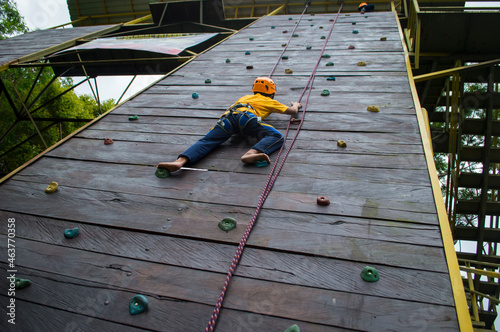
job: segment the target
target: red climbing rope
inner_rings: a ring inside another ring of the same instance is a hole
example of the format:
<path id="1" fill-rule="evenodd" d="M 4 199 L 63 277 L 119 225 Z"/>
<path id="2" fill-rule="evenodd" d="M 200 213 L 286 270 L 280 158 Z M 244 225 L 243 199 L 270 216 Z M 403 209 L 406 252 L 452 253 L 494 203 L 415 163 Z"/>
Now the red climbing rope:
<path id="1" fill-rule="evenodd" d="M 327 44 L 343 6 L 343 2 L 341 2 L 340 7 L 327 36 L 316 64 L 299 98 L 298 102 L 300 102 L 308 89 L 309 91 L 303 106 L 301 121 L 292 140 L 291 141 L 284 155 L 282 160 L 277 168 L 276 167 L 283 151 L 284 143 L 279 151 L 277 158 L 269 175 L 259 200 L 258 204 L 250 222 L 240 242 L 230 267 L 221 293 L 205 330 L 207 332 L 214 330 L 221 307 L 231 278 L 238 264 L 249 236 L 252 229 L 256 221 L 260 211 L 272 188 L 281 170 L 296 139 L 303 123 L 307 106 L 318 67 Z M 291 126 L 289 121 L 284 138 L 285 143 Z M 275 64 L 269 76 L 273 73 L 279 61 Z M 308 3 L 301 16 L 307 11 Z M 280 58 L 284 52 L 283 49 Z"/>

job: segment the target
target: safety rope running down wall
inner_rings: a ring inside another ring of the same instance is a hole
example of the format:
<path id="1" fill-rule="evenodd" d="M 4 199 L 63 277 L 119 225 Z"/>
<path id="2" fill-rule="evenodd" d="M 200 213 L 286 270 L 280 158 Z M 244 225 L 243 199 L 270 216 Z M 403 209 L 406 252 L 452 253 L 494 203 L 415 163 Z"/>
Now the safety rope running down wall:
<path id="1" fill-rule="evenodd" d="M 208 324 L 205 330 L 207 332 L 214 330 L 225 295 L 231 278 L 236 269 L 251 231 L 257 219 L 258 215 L 274 184 L 279 174 L 298 135 L 304 120 L 308 101 L 311 93 L 316 72 L 328 42 L 343 6 L 343 2 L 341 2 L 340 7 L 329 31 L 315 66 L 298 100 L 300 103 L 308 88 L 309 90 L 303 106 L 301 121 L 296 130 L 296 132 L 287 149 L 281 162 L 278 167 L 277 166 L 285 144 L 280 149 L 275 162 L 267 180 L 255 211 L 249 224 L 240 242 L 227 275 L 223 288 Z M 290 42 L 290 38 L 280 57 L 270 73 L 269 77 L 273 74 L 282 55 Z M 284 136 L 284 141 L 286 142 L 290 127 L 290 120 Z M 307 4 L 300 17 L 299 21 L 305 13 L 309 4 Z M 297 22 L 294 32 L 298 25 Z"/>

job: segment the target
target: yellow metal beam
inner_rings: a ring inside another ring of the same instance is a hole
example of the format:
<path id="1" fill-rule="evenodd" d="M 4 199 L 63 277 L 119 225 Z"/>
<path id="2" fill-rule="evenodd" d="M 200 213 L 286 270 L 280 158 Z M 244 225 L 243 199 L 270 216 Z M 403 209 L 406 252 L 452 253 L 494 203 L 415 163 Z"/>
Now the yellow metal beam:
<path id="1" fill-rule="evenodd" d="M 429 140 L 429 136 L 422 111 L 413 77 L 408 51 L 404 42 L 404 37 L 397 13 L 392 2 L 393 12 L 397 23 L 401 41 L 404 50 L 407 70 L 410 85 L 412 93 L 425 156 L 427 162 L 428 170 L 432 186 L 434 198 L 440 226 L 444 249 L 447 262 L 449 275 L 452 288 L 459 327 L 461 332 L 472 332 L 473 330 L 466 298 L 462 279 L 456 254 L 452 235 L 441 190 L 436 168 L 434 162 L 432 151 L 432 141 Z"/>
<path id="2" fill-rule="evenodd" d="M 485 270 L 472 268 L 467 266 L 461 266 L 460 269 L 461 270 L 465 272 L 468 272 L 481 275 L 487 276 L 493 278 L 500 278 L 500 273 L 492 271 Z"/>
<path id="3" fill-rule="evenodd" d="M 152 18 L 152 14 L 149 14 L 133 20 L 125 23 L 124 25 L 133 25 L 139 23 L 140 23 L 147 20 Z"/>
<path id="4" fill-rule="evenodd" d="M 471 65 L 463 66 L 456 67 L 448 69 L 430 73 L 419 75 L 414 77 L 414 82 L 420 82 L 432 79 L 437 78 L 448 76 L 461 71 L 479 68 L 483 67 L 487 67 L 495 64 L 500 63 L 500 58 L 496 59 Z"/>

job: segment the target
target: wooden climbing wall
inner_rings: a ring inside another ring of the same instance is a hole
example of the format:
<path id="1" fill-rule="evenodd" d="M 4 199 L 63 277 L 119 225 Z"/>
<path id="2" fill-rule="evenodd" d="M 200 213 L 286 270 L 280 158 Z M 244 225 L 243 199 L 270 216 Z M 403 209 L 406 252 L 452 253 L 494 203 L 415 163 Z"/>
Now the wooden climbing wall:
<path id="1" fill-rule="evenodd" d="M 244 94 L 249 94 L 254 78 L 269 73 L 300 16 L 264 17 L 132 99 L 22 171 L 0 186 L 0 215 L 2 222 L 15 217 L 17 277 L 31 279 L 32 286 L 16 292 L 16 329 L 31 330 L 36 327 L 61 331 L 140 331 L 203 331 L 220 293 L 238 243 L 252 215 L 270 169 L 243 165 L 238 159 L 252 144 L 237 136 L 194 166 L 197 170 L 182 170 L 163 180 L 154 176 L 156 163 L 171 160 L 210 130 L 223 110 Z M 458 331 L 457 318 L 441 236 L 396 20 L 392 12 L 340 15 L 325 53 L 332 57 L 321 61 L 307 109 L 304 126 L 249 239 L 241 261 L 229 287 L 216 331 L 283 331 L 294 323 L 303 331 L 390 330 L 401 331 Z M 285 55 L 273 77 L 278 87 L 277 99 L 284 103 L 297 100 L 314 66 L 334 15 L 305 15 Z M 133 317 L 128 312 L 128 301 L 138 293 L 149 299 L 149 311 Z M 377 268 L 381 279 L 376 283 L 362 281 L 360 271 L 367 265 Z M 216 226 L 226 216 L 238 220 L 237 229 L 226 233 Z M 283 132 L 289 117 L 273 115 L 268 122 Z M 63 230 L 79 226 L 81 235 L 71 240 L 63 238 Z M 48 196 L 43 190 L 52 180 L 60 183 L 59 191 Z M 324 194 L 332 203 L 326 207 L 316 205 L 316 198 Z M 367 105 L 379 105 L 380 113 L 367 112 Z M 104 137 L 114 138 L 114 145 L 103 145 Z M 2 279 L 8 267 L 2 255 Z M 338 148 L 337 139 L 347 142 L 347 148 Z M 133 114 L 140 116 L 136 122 L 127 120 Z M 5 292 L 0 294 L 2 304 L 8 300 Z M 7 243 L 5 226 L 0 237 Z M 5 318 L 6 305 L 1 306 L 0 312 Z M 331 96 L 319 95 L 327 88 Z M 288 67 L 294 74 L 284 74 Z"/>

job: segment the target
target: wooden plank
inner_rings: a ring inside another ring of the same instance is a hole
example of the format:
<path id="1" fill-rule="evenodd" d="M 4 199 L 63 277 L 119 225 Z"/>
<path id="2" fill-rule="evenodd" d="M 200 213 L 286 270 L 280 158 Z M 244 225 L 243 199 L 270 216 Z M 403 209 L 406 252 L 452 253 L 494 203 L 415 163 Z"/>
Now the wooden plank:
<path id="1" fill-rule="evenodd" d="M 254 209 L 235 206 L 227 207 L 213 204 L 185 201 L 168 200 L 128 194 L 64 188 L 64 192 L 75 197 L 63 197 L 47 198 L 45 193 L 40 193 L 40 185 L 24 183 L 11 187 L 5 186 L 13 192 L 0 206 L 5 211 L 23 213 L 67 220 L 71 222 L 102 225 L 191 238 L 199 238 L 228 243 L 238 243 L 246 228 Z M 265 209 L 259 219 L 259 226 L 255 229 L 249 243 L 258 246 L 348 260 L 368 260 L 369 262 L 413 268 L 427 268 L 434 271 L 442 271 L 439 261 L 443 253 L 439 247 L 413 246 L 416 244 L 440 246 L 433 237 L 423 232 L 419 240 L 415 229 L 430 226 L 410 223 L 386 223 L 382 220 L 354 218 L 343 216 L 308 214 L 269 209 Z M 218 222 L 229 215 L 238 221 L 237 229 L 228 233 L 222 232 L 217 226 Z M 415 266 L 406 254 L 410 251 L 421 261 Z M 85 206 L 77 205 L 74 201 L 85 202 Z M 403 240 L 403 236 L 408 236 L 408 240 Z M 358 233 L 350 232 L 357 229 Z"/>
<path id="2" fill-rule="evenodd" d="M 363 280 L 357 275 L 361 272 L 360 263 L 341 260 L 307 256 L 285 252 L 256 249 L 252 246 L 246 249 L 236 275 L 257 279 L 361 294 L 446 305 L 453 305 L 453 300 L 444 295 L 451 291 L 447 273 L 422 271 L 420 264 L 425 255 L 419 258 L 419 253 L 415 252 L 416 259 L 410 259 L 414 265 L 406 269 L 381 265 L 375 266 L 383 277 L 378 288 L 365 288 Z M 208 242 L 142 233 L 138 230 L 127 231 L 81 224 L 81 233 L 76 240 L 68 241 L 62 237 L 62 230 L 71 226 L 67 222 L 16 215 L 16 227 L 24 230 L 15 237 L 66 247 L 152 262 L 185 267 L 212 272 L 226 273 L 230 265 L 235 251 L 235 245 L 225 245 Z M 446 266 L 441 264 L 440 268 L 445 272 Z M 345 279 L 352 279 L 346 285 Z M 432 256 L 425 259 L 431 262 Z M 423 289 L 422 284 L 428 285 Z"/>
<path id="3" fill-rule="evenodd" d="M 103 284 L 70 277 L 23 268 L 23 277 L 34 281 L 33 286 L 21 291 L 16 292 L 16 305 L 20 304 L 16 328 L 29 324 L 45 330 L 52 327 L 54 331 L 94 330 L 117 331 L 141 331 L 145 330 L 164 331 L 166 325 L 170 331 L 199 331 L 203 330 L 213 310 L 211 305 L 178 300 L 159 296 L 155 293 L 143 294 L 148 298 L 149 310 L 141 315 L 131 316 L 128 312 L 128 302 L 137 292 L 130 291 L 124 287 L 103 287 Z M 218 324 L 218 330 L 228 330 L 232 327 L 238 329 L 265 326 L 273 329 L 282 330 L 298 322 L 301 327 L 317 331 L 330 331 L 333 327 L 326 327 L 321 325 L 238 311 L 226 309 Z M 41 313 L 50 313 L 54 319 L 47 320 Z M 333 328 L 334 331 L 346 331 L 341 328 Z M 32 311 L 37 312 L 34 316 L 29 315 Z M 25 330 L 36 331 L 36 327 Z M 4 278 L 4 273 L 0 273 Z"/>
<path id="4" fill-rule="evenodd" d="M 124 165 L 117 164 L 112 168 L 89 162 L 62 160 L 55 165 L 49 160 L 44 160 L 18 174 L 17 179 L 35 182 L 43 184 L 55 181 L 65 186 L 147 195 L 184 200 L 192 200 L 203 202 L 254 207 L 255 201 L 260 195 L 267 176 L 256 174 L 245 174 L 243 179 L 240 174 L 208 171 L 186 171 L 174 173 L 167 180 L 159 179 L 154 176 L 154 170 L 149 167 Z M 431 205 L 433 199 L 428 195 L 430 188 L 426 186 L 393 185 L 344 181 L 331 181 L 327 183 L 322 179 L 303 178 L 280 176 L 266 204 L 267 208 L 307 212 L 318 212 L 335 214 L 334 209 L 344 210 L 343 204 L 350 202 L 346 208 L 357 206 L 361 209 L 368 209 L 362 213 L 366 217 L 376 217 L 378 213 L 391 214 L 397 210 L 423 214 L 435 213 L 435 207 Z M 320 209 L 316 204 L 316 198 L 321 195 L 336 198 L 331 203 L 335 206 Z M 353 197 L 351 190 L 354 184 L 361 193 Z M 74 174 L 85 174 L 85 182 Z M 46 167 L 50 164 L 51 168 Z"/>
<path id="5" fill-rule="evenodd" d="M 224 308 L 233 309 L 291 319 L 302 319 L 312 323 L 364 330 L 382 328 L 390 325 L 395 329 L 416 328 L 421 324 L 421 320 L 414 320 L 412 315 L 425 315 L 427 322 L 442 330 L 456 329 L 455 312 L 453 307 L 402 301 L 371 296 L 363 296 L 341 292 L 257 280 L 235 276 L 226 296 Z M 55 271 L 60 274 L 96 282 L 116 287 L 126 287 L 132 291 L 206 304 L 212 304 L 216 302 L 225 275 L 116 257 L 70 249 L 65 250 L 67 254 L 63 258 L 59 254 L 60 247 L 31 242 L 29 246 L 32 250 L 25 250 L 25 240 L 19 240 L 20 244 L 17 257 L 24 267 L 51 273 Z M 355 311 L 358 319 L 343 319 L 339 317 L 349 317 Z M 365 287 L 377 287 L 377 284 L 365 284 Z"/>

